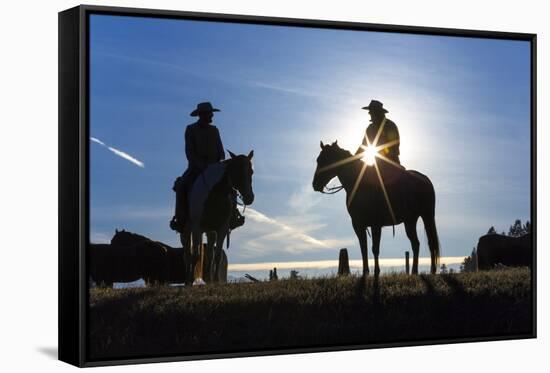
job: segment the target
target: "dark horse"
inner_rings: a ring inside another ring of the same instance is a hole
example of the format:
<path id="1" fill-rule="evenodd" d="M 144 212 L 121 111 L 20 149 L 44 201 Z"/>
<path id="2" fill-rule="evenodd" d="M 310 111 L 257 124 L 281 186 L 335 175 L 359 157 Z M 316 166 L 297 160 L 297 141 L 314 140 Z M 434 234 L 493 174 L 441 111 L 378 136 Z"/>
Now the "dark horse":
<path id="1" fill-rule="evenodd" d="M 530 233 L 519 237 L 513 237 L 497 234 L 490 234 L 480 237 L 477 247 L 478 270 L 484 270 L 493 269 L 496 265 L 501 264 L 507 266 L 532 266 L 532 236 Z"/>
<path id="2" fill-rule="evenodd" d="M 155 283 L 165 283 L 168 271 L 166 253 L 159 247 L 153 248 L 146 243 L 144 244 L 125 246 L 120 246 L 109 244 L 90 244 L 89 249 L 89 273 L 90 277 L 97 285 L 110 287 L 116 282 L 126 283 L 143 279 L 147 285 Z"/>
<path id="3" fill-rule="evenodd" d="M 164 243 L 158 241 L 154 241 L 144 236 L 127 231 L 123 230 L 116 230 L 111 242 L 112 246 L 136 248 L 141 251 L 141 254 L 153 262 L 149 264 L 150 277 L 156 282 L 161 283 L 184 283 L 186 278 L 184 263 L 183 249 L 179 248 L 174 248 Z"/>
<path id="4" fill-rule="evenodd" d="M 382 227 L 404 223 L 407 236 L 410 240 L 414 257 L 412 271 L 413 275 L 418 273 L 419 242 L 416 229 L 418 218 L 422 217 L 426 231 L 431 257 L 431 274 L 436 272 L 440 254 L 439 242 L 435 221 L 435 192 L 431 181 L 424 175 L 416 171 L 405 170 L 398 166 L 376 159 L 374 166 L 369 166 L 360 159 L 361 155 L 353 155 L 348 151 L 339 147 L 336 142 L 330 145 L 321 143 L 321 151 L 317 159 L 317 167 L 313 181 L 313 190 L 322 192 L 330 180 L 337 177 L 346 193 L 347 208 L 352 221 L 353 228 L 359 240 L 363 263 L 363 277 L 369 273 L 366 229 L 371 226 L 375 264 L 375 275 L 379 275 L 379 249 Z"/>
<path id="5" fill-rule="evenodd" d="M 236 155 L 230 152 L 231 159 L 212 164 L 199 175 L 191 188 L 189 198 L 189 220 L 180 236 L 185 255 L 191 257 L 184 260 L 191 267 L 186 269 L 186 273 L 194 273 L 194 268 L 198 264 L 199 250 L 202 244 L 202 234 L 206 233 L 207 237 L 206 254 L 210 268 L 205 269 L 212 281 L 218 281 L 222 276 L 223 268 L 223 243 L 228 234 L 230 218 L 234 208 L 233 191 L 239 192 L 245 205 L 253 204 L 254 196 L 252 188 L 252 164 L 253 150 L 247 155 Z"/>
<path id="6" fill-rule="evenodd" d="M 118 267 L 118 271 L 125 271 L 125 267 L 131 267 L 135 277 L 142 278 L 147 284 L 158 283 L 168 283 L 170 267 L 168 252 L 168 247 L 160 242 L 153 241 L 145 237 L 123 230 L 116 230 L 115 234 L 111 240 L 111 247 L 110 251 L 115 255 L 122 254 L 122 262 Z"/>
<path id="7" fill-rule="evenodd" d="M 143 278 L 143 266 L 137 255 L 135 247 L 115 247 L 109 244 L 95 244 L 91 243 L 89 247 L 89 263 L 88 267 L 90 279 L 100 286 L 112 287 L 114 282 L 132 282 Z"/>

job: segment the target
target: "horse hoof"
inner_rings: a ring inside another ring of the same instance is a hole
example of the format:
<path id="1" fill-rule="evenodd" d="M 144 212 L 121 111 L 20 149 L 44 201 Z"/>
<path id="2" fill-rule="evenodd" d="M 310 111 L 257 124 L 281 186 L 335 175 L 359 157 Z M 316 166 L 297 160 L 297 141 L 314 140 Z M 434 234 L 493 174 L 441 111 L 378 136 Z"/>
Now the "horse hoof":
<path id="1" fill-rule="evenodd" d="M 192 285 L 195 286 L 202 286 L 206 285 L 206 283 L 202 278 L 199 278 L 195 279 Z"/>

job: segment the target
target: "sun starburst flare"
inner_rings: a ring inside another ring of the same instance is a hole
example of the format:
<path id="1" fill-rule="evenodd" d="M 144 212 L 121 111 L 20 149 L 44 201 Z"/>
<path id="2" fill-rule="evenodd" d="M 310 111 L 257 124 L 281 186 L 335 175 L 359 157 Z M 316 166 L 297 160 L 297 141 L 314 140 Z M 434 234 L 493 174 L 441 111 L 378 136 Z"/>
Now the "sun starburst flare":
<path id="1" fill-rule="evenodd" d="M 392 165 L 401 169 L 405 169 L 400 164 L 390 159 L 381 153 L 386 149 L 399 143 L 398 139 L 390 141 L 381 145 L 377 145 L 386 121 L 385 117 L 377 131 L 373 144 L 371 143 L 366 134 L 364 138 L 367 145 L 361 145 L 360 147 L 363 151 L 352 156 L 336 162 L 322 168 L 317 171 L 319 172 L 323 172 L 333 168 L 338 167 L 361 158 L 364 163 L 356 179 L 347 202 L 348 209 L 352 203 L 358 188 L 368 166 L 374 166 L 386 203 L 389 212 L 393 223 L 396 224 L 396 219 L 389 196 L 386 189 L 384 181 L 377 162 L 377 159 L 382 160 Z"/>

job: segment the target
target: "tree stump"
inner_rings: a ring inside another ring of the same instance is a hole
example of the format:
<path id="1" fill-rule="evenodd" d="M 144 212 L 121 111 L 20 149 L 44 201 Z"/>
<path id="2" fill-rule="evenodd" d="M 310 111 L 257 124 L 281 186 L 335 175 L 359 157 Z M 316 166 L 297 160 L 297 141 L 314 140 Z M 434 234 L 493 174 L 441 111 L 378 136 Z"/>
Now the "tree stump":
<path id="1" fill-rule="evenodd" d="M 339 253 L 339 255 L 338 276 L 346 276 L 350 274 L 349 260 L 348 253 L 346 248 L 342 248 Z"/>

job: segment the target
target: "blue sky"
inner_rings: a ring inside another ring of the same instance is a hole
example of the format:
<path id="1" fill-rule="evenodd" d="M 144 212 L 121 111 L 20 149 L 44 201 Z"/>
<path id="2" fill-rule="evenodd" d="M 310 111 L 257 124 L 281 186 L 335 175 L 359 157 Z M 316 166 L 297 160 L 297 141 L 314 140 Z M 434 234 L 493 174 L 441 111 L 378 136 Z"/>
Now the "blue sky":
<path id="1" fill-rule="evenodd" d="M 354 151 L 360 143 L 370 116 L 361 108 L 374 99 L 381 100 L 401 133 L 401 163 L 430 177 L 436 189 L 436 215 L 443 256 L 466 256 L 491 225 L 503 231 L 517 218 L 527 220 L 530 215 L 530 74 L 530 47 L 528 42 L 302 28 L 95 15 L 90 20 L 90 134 L 91 236 L 92 242 L 107 242 L 117 228 L 130 230 L 176 246 L 180 239 L 168 226 L 174 205 L 173 181 L 187 166 L 184 150 L 184 129 L 195 120 L 188 115 L 200 101 L 210 101 L 222 111 L 213 117 L 226 149 L 241 154 L 254 149 L 254 203 L 246 212 L 247 224 L 232 234 L 232 245 L 228 252 L 230 263 L 336 260 L 339 248 L 347 247 L 353 260 L 361 256 L 346 210 L 343 193 L 331 196 L 313 192 L 311 184 L 320 141 L 331 142 L 337 139 L 341 146 Z M 401 225 L 393 238 L 391 227 L 382 229 L 381 258 L 401 258 L 410 247 Z M 418 225 L 422 256 L 428 256 L 422 223 Z"/>

